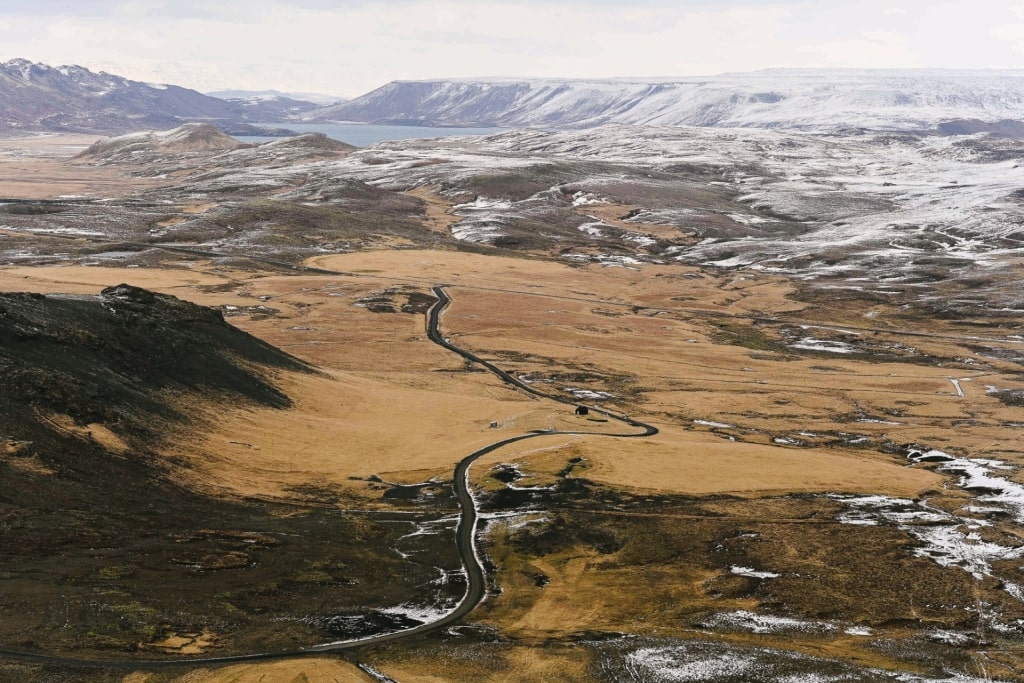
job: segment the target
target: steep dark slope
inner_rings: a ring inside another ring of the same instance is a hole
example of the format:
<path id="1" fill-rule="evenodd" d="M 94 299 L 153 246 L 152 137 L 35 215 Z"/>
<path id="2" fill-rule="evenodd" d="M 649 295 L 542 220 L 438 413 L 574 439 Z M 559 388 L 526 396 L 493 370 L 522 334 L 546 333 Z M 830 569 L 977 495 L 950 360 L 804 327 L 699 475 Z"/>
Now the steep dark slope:
<path id="1" fill-rule="evenodd" d="M 80 424 L 95 422 L 107 424 L 126 439 L 154 437 L 154 425 L 160 421 L 184 418 L 170 405 L 174 396 L 190 392 L 229 394 L 262 404 L 286 408 L 289 399 L 265 379 L 263 366 L 297 370 L 306 367 L 299 361 L 226 323 L 218 311 L 127 285 L 108 288 L 96 299 L 59 298 L 28 294 L 0 294 L 0 373 L 6 378 L 0 398 L 0 433 L 26 438 L 24 432 L 47 428 L 47 414 L 66 414 Z"/>
<path id="2" fill-rule="evenodd" d="M 332 623 L 323 610 L 357 610 L 368 604 L 397 604 L 410 599 L 434 569 L 409 567 L 387 545 L 400 533 L 394 528 L 329 507 L 306 508 L 210 495 L 181 484 L 180 469 L 189 465 L 155 448 L 170 433 L 200 438 L 217 402 L 286 408 L 291 402 L 268 379 L 273 372 L 310 370 L 302 362 L 225 323 L 218 311 L 122 284 L 105 290 L 100 297 L 60 297 L 13 293 L 0 296 L 0 648 L 93 657 L 170 656 L 187 652 L 161 643 L 176 634 L 202 634 L 205 645 L 223 653 L 295 648 L 327 639 Z M 51 670 L 8 668 L 0 661 L 0 679 L 26 681 L 66 680 Z M 311 565 L 319 568 L 313 584 L 305 579 Z"/>

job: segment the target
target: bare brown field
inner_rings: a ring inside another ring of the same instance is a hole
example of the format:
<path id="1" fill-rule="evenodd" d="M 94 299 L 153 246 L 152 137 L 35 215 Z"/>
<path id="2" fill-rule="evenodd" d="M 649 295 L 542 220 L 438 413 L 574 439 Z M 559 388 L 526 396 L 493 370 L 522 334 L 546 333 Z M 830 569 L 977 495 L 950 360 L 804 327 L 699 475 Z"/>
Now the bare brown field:
<path id="1" fill-rule="evenodd" d="M 153 683 L 169 681 L 176 683 L 268 683 L 278 681 L 284 683 L 364 683 L 371 679 L 362 671 L 352 664 L 331 658 L 305 658 L 271 663 L 246 664 L 213 669 L 198 669 L 187 674 L 169 679 L 165 677 L 139 672 L 131 674 L 123 679 L 123 683 Z"/>
<path id="2" fill-rule="evenodd" d="M 626 222 L 625 218 L 631 212 L 642 208 L 638 206 L 609 203 L 599 203 L 575 208 L 575 213 L 582 216 L 593 216 L 605 223 L 629 232 L 636 232 L 660 239 L 671 239 L 675 240 L 691 238 L 692 235 L 672 226 L 661 225 L 648 223 Z"/>
<path id="3" fill-rule="evenodd" d="M 119 196 L 168 184 L 164 181 L 134 177 L 122 169 L 73 164 L 68 159 L 83 151 L 101 136 L 50 134 L 26 137 L 0 138 L 0 197 L 36 200 L 60 198 L 64 196 L 93 197 L 97 198 Z"/>
<path id="4" fill-rule="evenodd" d="M 437 188 L 421 187 L 410 190 L 404 193 L 424 201 L 425 207 L 425 214 L 424 223 L 430 230 L 449 236 L 451 226 L 458 222 L 459 218 L 453 214 L 452 209 L 455 204 L 436 193 Z"/>

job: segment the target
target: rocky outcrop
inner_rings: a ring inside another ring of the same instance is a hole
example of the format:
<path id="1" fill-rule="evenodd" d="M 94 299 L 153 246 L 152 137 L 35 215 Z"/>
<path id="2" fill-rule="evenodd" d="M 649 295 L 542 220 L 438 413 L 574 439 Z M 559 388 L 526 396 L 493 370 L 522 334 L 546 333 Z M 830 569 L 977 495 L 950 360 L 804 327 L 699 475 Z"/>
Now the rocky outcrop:
<path id="1" fill-rule="evenodd" d="M 284 409 L 290 400 L 268 380 L 269 369 L 307 369 L 300 361 L 226 323 L 219 311 L 124 284 L 105 289 L 99 297 L 66 297 L 31 294 L 0 294 L 0 376 L 5 377 L 0 397 L 0 435 L 15 441 L 38 441 L 55 428 L 49 416 L 64 416 L 76 425 L 103 424 L 127 442 L 145 442 L 159 437 L 162 430 L 189 419 L 180 406 L 223 396 Z"/>

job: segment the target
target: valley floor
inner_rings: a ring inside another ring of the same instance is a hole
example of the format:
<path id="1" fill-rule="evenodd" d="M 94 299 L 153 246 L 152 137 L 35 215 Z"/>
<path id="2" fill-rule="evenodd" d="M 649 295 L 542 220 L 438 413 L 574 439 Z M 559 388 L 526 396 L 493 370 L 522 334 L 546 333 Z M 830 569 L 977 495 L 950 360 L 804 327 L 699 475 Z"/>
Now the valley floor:
<path id="1" fill-rule="evenodd" d="M 463 625 L 440 634 L 334 656 L 179 669 L 83 671 L 0 660 L 0 680 L 85 680 L 125 683 L 283 681 L 1024 680 L 1024 458 L 1020 320 L 942 317 L 855 289 L 839 293 L 775 272 L 670 263 L 566 263 L 543 253 L 455 249 L 451 244 L 391 242 L 376 234 L 366 248 L 301 260 L 301 265 L 158 249 L 134 268 L 76 259 L 0 267 L 0 291 L 95 296 L 103 287 L 125 282 L 221 310 L 228 322 L 317 368 L 319 373 L 275 371 L 273 381 L 292 400 L 289 409 L 198 399 L 181 407 L 193 421 L 154 446 L 163 473 L 176 486 L 223 505 L 249 505 L 275 524 L 308 519 L 302 540 L 319 546 L 306 562 L 300 547 L 262 550 L 255 559 L 281 573 L 261 575 L 258 600 L 241 589 L 251 568 L 214 562 L 190 573 L 177 613 L 140 584 L 157 562 L 144 555 L 120 556 L 72 581 L 0 566 L 0 646 L 129 661 L 158 653 L 162 657 L 241 654 L 313 637 L 315 643 L 352 634 L 327 628 L 342 618 L 366 618 L 374 609 L 414 618 L 438 613 L 458 591 L 450 489 L 455 462 L 480 447 L 534 429 L 577 433 L 537 437 L 484 456 L 469 473 L 484 519 L 480 537 L 489 563 L 489 594 Z M 545 401 L 505 384 L 476 366 L 430 342 L 424 320 L 433 287 L 444 284 L 453 301 L 440 324 L 452 341 L 532 386 L 570 401 Z M 369 564 L 354 541 L 332 556 L 334 514 L 368 551 L 419 564 L 415 586 L 380 590 L 413 564 L 390 566 L 379 574 L 352 574 Z M 658 427 L 652 439 L 609 439 L 599 411 L 575 415 L 571 402 L 624 414 Z M 127 456 L 114 426 L 55 417 L 67 436 Z M 46 454 L 0 451 L 1 470 L 31 479 L 56 476 Z M 416 190 L 429 201 L 419 220 L 425 235 L 444 235 L 451 212 L 430 188 Z M 68 252 L 95 248 L 86 238 L 66 242 Z M 133 596 L 132 611 L 101 591 Z M 267 597 L 286 588 L 294 602 Z M 80 600 L 69 610 L 49 601 Z"/>

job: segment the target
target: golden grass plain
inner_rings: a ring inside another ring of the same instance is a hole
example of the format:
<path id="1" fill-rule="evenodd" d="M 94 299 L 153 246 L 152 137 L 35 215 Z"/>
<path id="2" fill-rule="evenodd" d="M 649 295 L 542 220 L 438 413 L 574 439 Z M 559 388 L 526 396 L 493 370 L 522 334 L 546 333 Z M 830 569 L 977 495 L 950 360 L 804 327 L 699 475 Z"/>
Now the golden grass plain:
<path id="1" fill-rule="evenodd" d="M 296 405 L 293 410 L 218 407 L 206 435 L 183 435 L 168 451 L 194 464 L 197 483 L 244 496 L 274 497 L 309 480 L 354 489 L 364 487 L 350 478 L 377 475 L 391 482 L 410 483 L 447 475 L 460 457 L 506 434 L 554 427 L 600 431 L 603 425 L 573 421 L 567 406 L 538 400 L 507 388 L 487 373 L 466 372 L 461 360 L 426 340 L 423 315 L 373 313 L 355 304 L 389 286 L 407 283 L 427 291 L 429 282 L 449 283 L 453 304 L 443 318 L 443 329 L 457 343 L 484 354 L 503 349 L 555 359 L 562 365 L 586 364 L 630 376 L 645 389 L 639 399 L 611 408 L 637 410 L 663 431 L 652 440 L 587 439 L 583 448 L 595 465 L 588 475 L 608 485 L 694 494 L 835 491 L 911 495 L 941 483 L 931 472 L 905 468 L 874 452 L 789 448 L 771 443 L 768 433 L 749 435 L 746 443 L 736 443 L 699 422 L 737 424 L 736 431 L 789 422 L 792 430 L 836 429 L 835 418 L 880 384 L 899 396 L 913 396 L 951 411 L 948 379 L 928 367 L 914 368 L 914 375 L 876 372 L 833 386 L 807 369 L 814 361 L 775 362 L 750 358 L 747 348 L 712 343 L 700 320 L 632 314 L 627 292 L 648 303 L 672 300 L 675 278 L 644 277 L 642 272 L 596 267 L 578 268 L 541 261 L 434 251 L 402 250 L 314 259 L 314 265 L 355 274 L 347 276 L 254 274 L 204 263 L 188 268 L 21 267 L 0 269 L 0 289 L 90 294 L 122 281 L 179 296 L 201 304 L 235 308 L 228 320 L 323 370 L 318 375 L 288 374 L 279 380 Z M 787 292 L 784 284 L 773 278 L 745 286 L 731 308 L 745 312 Z M 779 416 L 742 417 L 766 409 L 765 396 L 788 396 Z M 255 305 L 276 308 L 279 314 L 263 317 L 244 313 Z M 543 365 L 517 362 L 524 374 L 544 371 Z M 864 424 L 857 429 L 893 432 L 894 425 Z M 515 459 L 518 449 L 511 447 L 492 457 Z M 704 275 L 699 281 L 713 292 L 721 285 Z M 610 318 L 604 307 L 622 314 Z"/>

